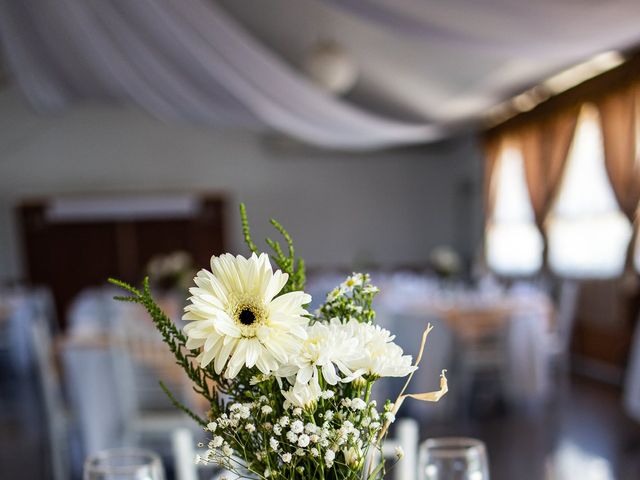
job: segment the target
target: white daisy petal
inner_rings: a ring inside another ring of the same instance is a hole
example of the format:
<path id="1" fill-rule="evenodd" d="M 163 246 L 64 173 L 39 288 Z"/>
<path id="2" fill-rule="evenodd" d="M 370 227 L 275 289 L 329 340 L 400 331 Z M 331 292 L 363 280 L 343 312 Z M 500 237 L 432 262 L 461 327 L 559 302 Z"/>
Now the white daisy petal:
<path id="1" fill-rule="evenodd" d="M 196 286 L 190 289 L 190 303 L 185 309 L 183 320 L 189 322 L 184 328 L 189 348 L 194 349 L 202 348 L 202 353 L 196 358 L 205 366 L 212 362 L 217 373 L 233 379 L 243 367 L 251 368 L 255 366 L 266 375 L 279 369 L 300 350 L 301 340 L 306 339 L 307 313 L 303 306 L 311 301 L 311 297 L 303 292 L 293 292 L 278 296 L 288 280 L 288 275 L 278 270 L 274 273 L 267 254 L 253 255 L 249 258 L 224 254 L 211 257 L 211 271 L 200 270 L 194 280 Z"/>

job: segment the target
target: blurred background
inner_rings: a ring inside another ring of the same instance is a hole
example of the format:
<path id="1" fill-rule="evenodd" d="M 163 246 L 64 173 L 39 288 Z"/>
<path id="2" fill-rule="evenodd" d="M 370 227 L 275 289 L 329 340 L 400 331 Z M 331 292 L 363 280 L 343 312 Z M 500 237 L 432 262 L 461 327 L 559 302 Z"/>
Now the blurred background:
<path id="1" fill-rule="evenodd" d="M 174 432 L 199 429 L 173 409 L 156 382 L 162 378 L 186 404 L 204 410 L 141 309 L 114 301 L 106 280 L 110 275 L 137 284 L 148 274 L 160 303 L 178 323 L 193 273 L 222 252 L 244 253 L 237 203 L 246 202 L 255 240 L 273 235 L 267 219 L 276 218 L 288 229 L 308 266 L 313 308 L 351 271 L 367 271 L 382 291 L 377 300 L 378 322 L 393 331 L 407 353 L 417 354 L 417 339 L 429 321 L 435 325 L 414 390 L 436 390 L 440 369 L 447 368 L 451 392 L 437 405 L 405 403 L 404 415 L 418 421 L 420 441 L 435 436 L 470 435 L 487 443 L 493 480 L 640 479 L 640 292 L 636 213 L 640 197 L 640 4 L 634 1 L 414 0 L 187 0 L 93 1 L 1 0 L 0 9 L 0 479 L 80 479 L 85 456 L 112 446 L 143 446 L 161 453 L 170 478 L 186 479 L 176 469 Z M 395 398 L 399 384 L 380 382 L 376 396 Z"/>

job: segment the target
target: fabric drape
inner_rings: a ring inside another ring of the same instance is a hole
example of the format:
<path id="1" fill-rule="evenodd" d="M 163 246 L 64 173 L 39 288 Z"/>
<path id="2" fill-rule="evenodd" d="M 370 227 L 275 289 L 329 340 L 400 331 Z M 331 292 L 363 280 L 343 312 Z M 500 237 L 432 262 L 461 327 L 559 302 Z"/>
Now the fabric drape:
<path id="1" fill-rule="evenodd" d="M 634 84 L 603 99 L 598 105 L 599 109 L 604 146 L 606 170 L 620 208 L 631 222 L 635 220 L 637 208 L 640 201 L 640 166 L 638 159 L 637 133 L 639 127 L 637 118 L 639 97 L 639 86 Z"/>
<path id="2" fill-rule="evenodd" d="M 640 110 L 640 85 L 632 84 L 603 98 L 598 104 L 603 138 L 606 170 L 613 190 L 621 211 L 625 214 L 633 226 L 633 234 L 629 244 L 626 266 L 627 270 L 631 268 L 637 236 L 637 213 L 640 200 L 640 166 L 638 160 L 638 153 L 639 129 L 638 114 Z"/>
<path id="3" fill-rule="evenodd" d="M 560 113 L 551 118 L 529 127 L 521 132 L 521 143 L 526 182 L 533 211 L 536 225 L 542 235 L 543 243 L 543 250 L 542 254 L 543 268 L 547 268 L 549 245 L 545 222 L 550 212 L 561 185 L 567 159 L 571 146 L 577 122 L 579 110 L 577 108 L 569 111 Z"/>
<path id="4" fill-rule="evenodd" d="M 411 121 L 369 110 L 320 90 L 303 74 L 249 32 L 214 0 L 0 0 L 0 40 L 13 77 L 34 106 L 41 110 L 61 109 L 77 98 L 135 103 L 158 118 L 187 120 L 212 125 L 278 131 L 311 144 L 325 147 L 357 150 L 437 141 L 484 115 L 487 110 L 546 75 L 608 49 L 621 49 L 640 41 L 636 18 L 640 15 L 640 2 L 629 0 L 587 3 L 577 10 L 573 2 L 496 0 L 474 3 L 467 0 L 326 0 L 320 10 L 336 25 L 334 35 L 355 47 L 353 58 L 362 71 L 361 88 L 377 112 L 387 103 Z M 393 54 L 426 48 L 406 70 Z M 289 23 L 293 30 L 318 21 L 315 17 Z M 369 50 L 358 45 L 394 44 L 391 49 Z M 296 34 L 302 46 L 310 35 Z M 397 90 L 409 89 L 401 96 Z"/>
<path id="5" fill-rule="evenodd" d="M 0 1 L 0 39 L 5 47 L 11 68 L 20 86 L 34 105 L 43 109 L 63 107 L 75 98 L 105 98 L 133 102 L 161 119 L 182 119 L 216 125 L 271 129 L 314 145 L 349 150 L 361 150 L 434 141 L 444 137 L 447 129 L 429 122 L 404 122 L 369 112 L 323 91 L 252 36 L 214 2 L 203 0 L 108 0 L 102 1 L 68 0 L 44 1 L 40 0 Z"/>
<path id="6" fill-rule="evenodd" d="M 484 222 L 485 230 L 490 226 L 495 208 L 497 189 L 496 174 L 498 170 L 499 162 L 499 158 L 505 142 L 504 138 L 498 135 L 493 135 L 485 138 L 483 146 L 485 158 L 484 169 L 483 201 L 484 213 Z M 483 269 L 489 270 L 487 263 L 486 252 L 486 244 L 482 245 L 480 259 Z M 486 241 L 486 233 L 483 237 L 483 243 Z"/>
<path id="7" fill-rule="evenodd" d="M 527 186 L 536 223 L 546 242 L 544 223 L 550 211 L 561 184 L 568 154 L 572 143 L 578 116 L 578 108 L 559 113 L 551 118 L 531 124 L 523 128 L 518 134 L 522 151 Z"/>
<path id="8" fill-rule="evenodd" d="M 444 2 L 435 0 L 323 0 L 324 2 L 346 10 L 368 21 L 374 22 L 400 35 L 424 39 L 430 43 L 449 48 L 462 48 L 476 52 L 489 52 L 495 54 L 515 54 L 532 58 L 559 58 L 569 53 L 583 58 L 620 44 L 632 45 L 638 42 L 637 16 L 640 12 L 640 3 L 634 0 L 610 0 L 606 2 L 581 2 L 579 9 L 573 2 L 561 2 L 550 0 L 527 1 L 523 0 L 485 0 L 481 2 L 470 2 L 466 0 L 448 0 Z"/>
<path id="9" fill-rule="evenodd" d="M 493 136 L 486 139 L 484 143 L 485 161 L 484 172 L 483 198 L 485 221 L 485 225 L 488 225 L 492 218 L 495 205 L 496 189 L 495 173 L 497 170 L 499 156 L 503 146 L 503 141 L 502 137 L 497 136 Z"/>

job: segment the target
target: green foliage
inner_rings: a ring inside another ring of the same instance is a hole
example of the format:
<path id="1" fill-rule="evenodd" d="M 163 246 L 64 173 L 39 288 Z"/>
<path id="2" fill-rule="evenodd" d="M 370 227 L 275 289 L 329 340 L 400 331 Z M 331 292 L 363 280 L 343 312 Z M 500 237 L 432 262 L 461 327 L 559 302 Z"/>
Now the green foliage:
<path id="1" fill-rule="evenodd" d="M 282 236 L 286 244 L 286 255 L 280 243 L 269 238 L 265 240 L 273 252 L 270 256 L 278 268 L 289 275 L 289 279 L 282 292 L 300 291 L 304 289 L 306 278 L 304 262 L 302 258 L 296 258 L 292 239 L 290 235 L 282 225 L 274 219 L 270 219 L 270 223 Z M 250 229 L 245 205 L 241 202 L 240 210 L 244 240 L 251 252 L 258 254 L 258 250 L 250 235 Z"/>
<path id="2" fill-rule="evenodd" d="M 375 319 L 375 312 L 372 306 L 373 299 L 378 294 L 379 289 L 370 283 L 370 277 L 368 274 L 354 273 L 329 293 L 325 302 L 320 308 L 321 320 L 328 321 L 334 318 L 339 318 L 344 320 L 355 319 L 359 322 L 364 323 L 373 323 Z"/>
<path id="3" fill-rule="evenodd" d="M 194 390 L 205 398 L 212 406 L 217 405 L 217 390 L 208 385 L 220 382 L 219 378 L 209 370 L 202 369 L 197 366 L 195 360 L 199 353 L 199 350 L 187 350 L 186 345 L 186 338 L 171 319 L 163 312 L 153 299 L 150 289 L 148 277 L 145 277 L 142 291 L 126 283 L 112 278 L 108 279 L 110 283 L 127 291 L 131 296 L 115 296 L 116 300 L 140 304 L 146 309 L 152 319 L 155 326 L 161 335 L 178 364 L 192 381 Z M 206 424 L 205 420 L 200 417 L 185 406 L 179 403 L 162 383 L 163 390 L 168 394 L 171 401 L 178 407 L 201 424 Z"/>

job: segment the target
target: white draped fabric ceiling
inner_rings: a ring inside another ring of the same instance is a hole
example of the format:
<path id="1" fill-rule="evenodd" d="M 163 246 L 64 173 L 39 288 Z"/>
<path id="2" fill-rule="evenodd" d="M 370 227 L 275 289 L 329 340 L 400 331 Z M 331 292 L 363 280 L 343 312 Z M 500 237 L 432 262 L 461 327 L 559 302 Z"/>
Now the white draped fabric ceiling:
<path id="1" fill-rule="evenodd" d="M 487 68 L 469 63 L 464 78 L 473 78 L 473 68 L 479 68 L 478 83 L 469 82 L 469 99 L 460 88 L 434 96 L 429 87 L 429 71 L 440 72 L 439 58 L 427 56 L 424 88 L 414 81 L 414 90 L 432 96 L 418 118 L 381 112 L 380 108 L 367 109 L 366 100 L 335 97 L 319 89 L 267 42 L 260 41 L 244 21 L 210 0 L 0 0 L 0 35 L 10 67 L 19 85 L 36 108 L 43 110 L 60 109 L 76 98 L 86 98 L 132 102 L 162 119 L 181 119 L 215 125 L 274 130 L 314 145 L 343 149 L 367 149 L 433 141 L 448 136 L 452 125 L 477 118 L 489 106 L 562 65 L 569 65 L 601 50 L 630 46 L 640 40 L 640 2 L 621 1 L 595 2 L 574 0 L 561 2 L 440 0 L 364 0 L 339 2 L 331 0 L 289 0 L 293 11 L 308 3 L 311 17 L 287 22 L 290 29 L 304 30 L 304 25 L 312 20 L 313 9 L 331 10 L 325 15 L 345 17 L 345 22 L 358 22 L 364 31 L 385 31 L 390 43 L 398 42 L 411 62 L 423 44 L 427 53 L 440 45 L 459 50 L 463 68 L 465 55 L 484 55 L 501 68 L 520 57 L 535 58 L 537 68 L 502 85 L 499 92 L 486 82 Z M 330 33 L 349 44 L 350 31 L 338 32 L 334 26 Z M 253 2 L 257 17 L 270 4 Z M 451 103 L 454 96 L 466 106 L 458 112 Z M 396 71 L 397 89 L 403 91 L 402 71 Z M 367 56 L 384 55 L 384 51 L 372 48 Z M 366 84 L 367 68 L 362 68 L 362 84 Z M 282 0 L 272 3 L 273 8 L 287 5 Z M 270 14 L 286 16 L 286 9 Z"/>

